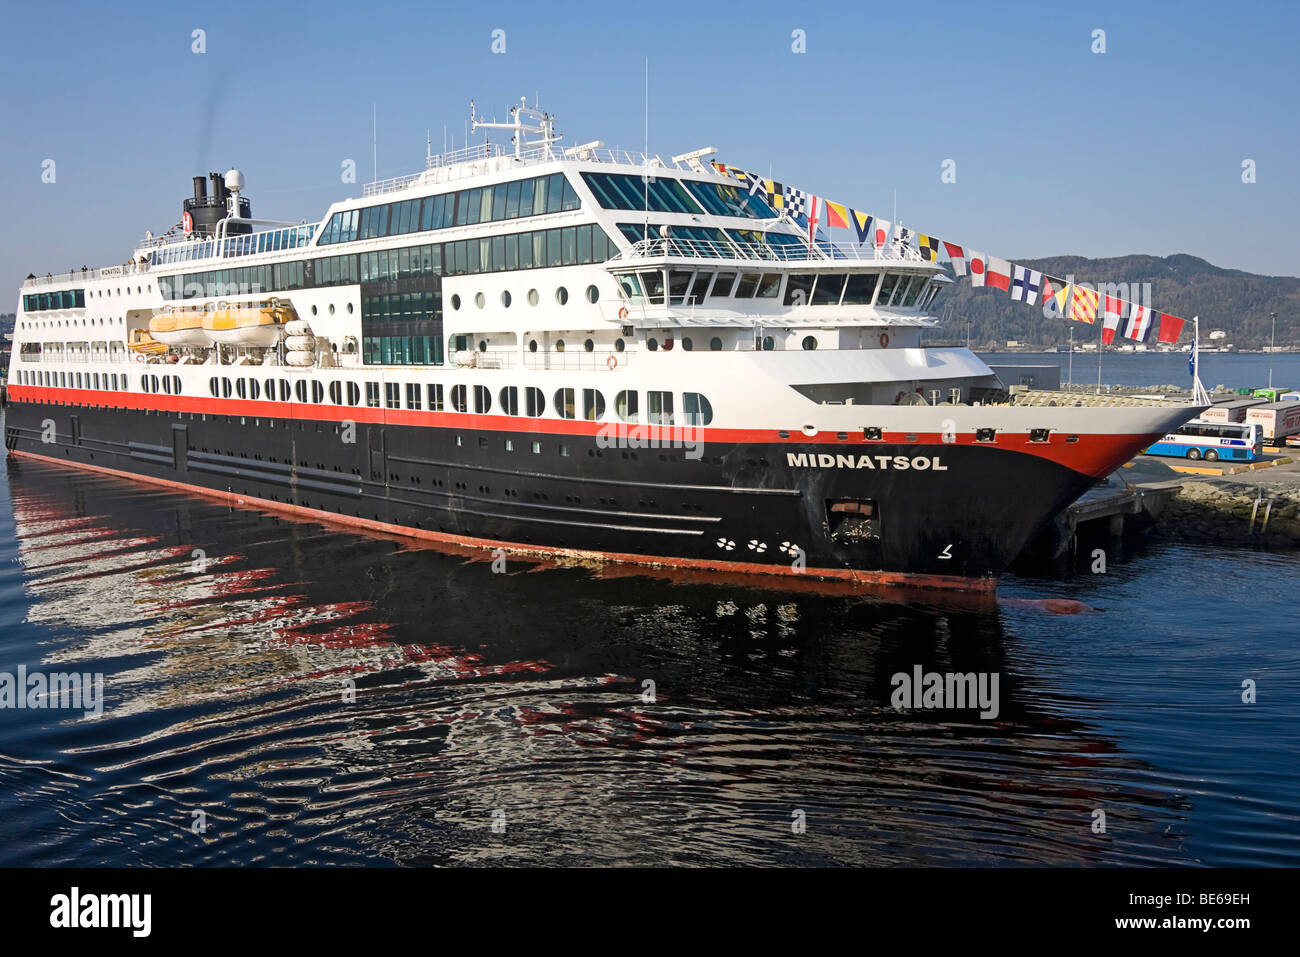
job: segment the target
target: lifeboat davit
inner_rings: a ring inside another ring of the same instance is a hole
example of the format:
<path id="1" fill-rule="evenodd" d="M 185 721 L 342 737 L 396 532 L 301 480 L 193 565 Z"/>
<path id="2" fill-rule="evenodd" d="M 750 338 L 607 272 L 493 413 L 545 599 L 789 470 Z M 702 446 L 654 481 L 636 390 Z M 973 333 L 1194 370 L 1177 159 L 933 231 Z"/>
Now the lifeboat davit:
<path id="1" fill-rule="evenodd" d="M 128 332 L 127 339 L 127 347 L 142 356 L 163 354 L 167 349 L 166 345 L 153 339 L 149 331 L 142 329 L 133 329 Z"/>
<path id="2" fill-rule="evenodd" d="M 258 303 L 234 304 L 220 303 L 215 311 L 205 313 L 202 318 L 202 328 L 210 340 L 215 343 L 247 347 L 270 348 L 278 342 L 286 323 L 297 318 L 293 305 L 274 299 Z"/>
<path id="3" fill-rule="evenodd" d="M 206 347 L 211 345 L 212 340 L 203 328 L 203 313 L 181 308 L 174 308 L 152 317 L 149 324 L 149 334 L 155 340 L 168 346 L 189 346 Z"/>

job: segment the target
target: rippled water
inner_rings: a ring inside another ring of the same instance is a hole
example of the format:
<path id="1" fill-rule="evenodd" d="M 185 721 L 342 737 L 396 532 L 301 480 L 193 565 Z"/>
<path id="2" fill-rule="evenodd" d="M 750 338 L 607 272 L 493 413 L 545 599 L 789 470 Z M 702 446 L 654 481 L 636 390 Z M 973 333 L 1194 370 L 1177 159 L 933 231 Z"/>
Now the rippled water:
<path id="1" fill-rule="evenodd" d="M 1109 574 L 1007 579 L 994 607 L 766 590 L 744 583 L 663 580 L 622 570 L 509 563 L 503 576 L 479 553 L 456 553 L 283 519 L 123 481 L 9 459 L 0 489 L 13 505 L 0 516 L 0 670 L 103 672 L 107 705 L 98 720 L 70 711 L 0 709 L 0 864 L 928 864 L 1300 863 L 1299 659 L 1291 606 L 1297 558 L 1152 545 L 1111 562 Z M 889 676 L 918 664 L 937 671 L 998 671 L 1002 713 L 986 722 L 971 712 L 895 712 Z M 1035 600 L 1072 598 L 1093 610 L 1054 615 Z M 1241 681 L 1258 681 L 1258 703 L 1241 704 Z M 1091 832 L 1096 808 L 1106 811 L 1106 834 Z"/>

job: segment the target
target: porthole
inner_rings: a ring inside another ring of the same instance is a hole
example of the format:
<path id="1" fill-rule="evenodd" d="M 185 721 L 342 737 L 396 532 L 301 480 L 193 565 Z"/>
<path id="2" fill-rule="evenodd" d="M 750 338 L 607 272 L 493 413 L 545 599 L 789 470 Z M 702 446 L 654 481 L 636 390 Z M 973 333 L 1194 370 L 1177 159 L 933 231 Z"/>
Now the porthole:
<path id="1" fill-rule="evenodd" d="M 485 339 L 479 341 L 478 346 L 478 350 L 481 352 L 487 352 L 487 343 Z"/>
<path id="2" fill-rule="evenodd" d="M 458 311 L 461 307 L 461 300 L 459 294 L 453 294 L 451 297 L 452 310 Z"/>
<path id="3" fill-rule="evenodd" d="M 557 302 L 561 305 L 567 304 L 568 298 L 568 293 L 565 287 L 561 286 L 556 289 L 555 295 Z"/>
<path id="4" fill-rule="evenodd" d="M 693 340 L 689 337 L 683 337 L 682 342 L 682 349 L 685 351 L 693 351 Z"/>
<path id="5" fill-rule="evenodd" d="M 622 353 L 625 349 L 625 342 L 623 338 L 619 338 L 615 340 L 614 346 L 616 351 Z"/>
<path id="6" fill-rule="evenodd" d="M 347 312 L 351 315 L 354 311 L 354 304 L 350 302 L 347 305 Z"/>
<path id="7" fill-rule="evenodd" d="M 584 341 L 584 350 L 587 352 L 592 352 L 594 349 L 594 343 L 592 339 L 589 338 Z"/>
<path id="8" fill-rule="evenodd" d="M 509 308 L 512 301 L 511 293 L 507 290 L 503 290 L 501 294 L 501 303 L 504 308 Z"/>
<path id="9" fill-rule="evenodd" d="M 652 352 L 657 351 L 659 346 L 658 340 L 654 338 L 647 339 L 647 348 Z"/>
<path id="10" fill-rule="evenodd" d="M 710 351 L 721 351 L 722 347 L 722 342 L 720 337 L 711 337 L 710 344 Z"/>
<path id="11" fill-rule="evenodd" d="M 765 336 L 762 341 L 762 347 L 764 351 L 772 351 L 775 345 L 773 336 Z"/>
<path id="12" fill-rule="evenodd" d="M 486 300 L 484 293 L 480 291 L 475 296 L 475 306 L 480 309 L 484 308 Z"/>
<path id="13" fill-rule="evenodd" d="M 538 345 L 537 341 L 534 339 L 530 340 L 528 345 L 529 351 L 534 353 L 537 351 Z"/>
<path id="14" fill-rule="evenodd" d="M 311 313 L 313 316 L 318 314 L 318 306 L 313 304 L 311 307 Z"/>
<path id="15" fill-rule="evenodd" d="M 537 306 L 539 302 L 539 294 L 537 289 L 533 288 L 528 291 L 527 295 L 528 303 L 532 306 Z"/>
<path id="16" fill-rule="evenodd" d="M 328 308 L 329 314 L 333 315 L 335 312 L 335 304 L 331 303 Z"/>
<path id="17" fill-rule="evenodd" d="M 561 339 L 556 341 L 555 350 L 557 352 L 563 352 L 565 347 L 564 340 Z"/>
<path id="18" fill-rule="evenodd" d="M 807 351 L 812 351 L 816 349 L 818 344 L 816 337 L 810 335 L 803 338 L 802 343 L 802 348 Z"/>
<path id="19" fill-rule="evenodd" d="M 594 284 L 588 286 L 586 290 L 586 297 L 589 302 L 593 304 L 597 303 L 599 299 L 599 290 Z"/>

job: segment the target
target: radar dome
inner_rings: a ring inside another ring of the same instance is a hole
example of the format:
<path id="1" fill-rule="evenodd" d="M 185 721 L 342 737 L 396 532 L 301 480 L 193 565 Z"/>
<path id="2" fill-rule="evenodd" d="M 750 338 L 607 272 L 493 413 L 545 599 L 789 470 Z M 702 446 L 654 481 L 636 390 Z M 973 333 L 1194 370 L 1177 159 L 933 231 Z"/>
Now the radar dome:
<path id="1" fill-rule="evenodd" d="M 245 179 L 243 173 L 236 169 L 231 169 L 225 175 L 225 181 L 227 188 L 233 191 L 239 191 L 244 189 L 245 185 Z"/>

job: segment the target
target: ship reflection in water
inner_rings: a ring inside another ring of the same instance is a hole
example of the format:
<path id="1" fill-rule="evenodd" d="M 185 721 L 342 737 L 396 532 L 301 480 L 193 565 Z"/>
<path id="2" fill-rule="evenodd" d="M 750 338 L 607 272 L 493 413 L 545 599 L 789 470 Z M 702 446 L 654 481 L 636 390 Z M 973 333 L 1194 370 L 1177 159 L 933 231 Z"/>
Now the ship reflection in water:
<path id="1" fill-rule="evenodd" d="M 1189 772 L 1148 740 L 1125 746 L 1140 724 L 1114 715 L 1120 705 L 1076 680 L 1080 621 L 1101 615 L 1051 615 L 1053 608 L 888 602 L 878 597 L 760 589 L 747 582 L 675 580 L 622 570 L 543 566 L 510 559 L 501 575 L 487 553 L 450 551 L 300 523 L 105 477 L 10 460 L 5 483 L 15 527 L 3 581 L 5 669 L 104 673 L 104 716 L 34 709 L 4 711 L 0 750 L 0 864 L 684 864 L 1269 862 L 1282 849 L 1262 850 L 1271 829 L 1296 834 L 1269 806 L 1222 840 L 1196 814 L 1206 794 L 1210 814 L 1236 797 L 1233 780 Z M 1000 713 L 894 711 L 891 675 L 923 669 L 999 674 Z M 1107 834 L 1093 833 L 1094 810 L 1106 810 Z"/>

